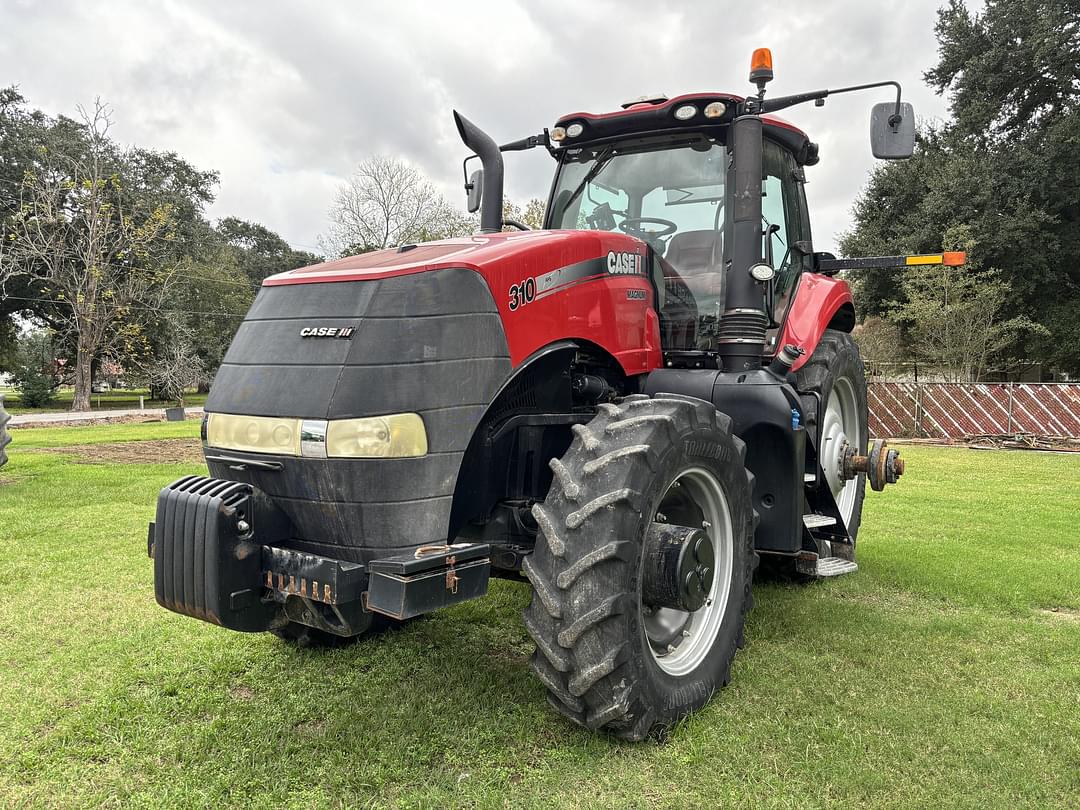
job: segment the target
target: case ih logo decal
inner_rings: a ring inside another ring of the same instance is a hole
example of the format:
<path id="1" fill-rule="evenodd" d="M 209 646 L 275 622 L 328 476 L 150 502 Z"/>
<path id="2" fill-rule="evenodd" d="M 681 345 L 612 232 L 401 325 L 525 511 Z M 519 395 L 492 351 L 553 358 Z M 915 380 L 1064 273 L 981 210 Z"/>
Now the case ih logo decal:
<path id="1" fill-rule="evenodd" d="M 576 285 L 604 279 L 614 275 L 645 275 L 642 254 L 628 252 L 624 253 L 609 252 L 606 257 L 602 256 L 567 265 L 533 277 L 529 277 L 511 285 L 508 290 L 508 309 L 514 312 L 535 301 L 564 291 Z M 631 291 L 635 294 L 626 296 L 631 299 L 645 298 L 645 291 Z"/>
<path id="2" fill-rule="evenodd" d="M 642 256 L 637 253 L 622 252 L 618 253 L 612 252 L 607 253 L 607 269 L 609 274 L 628 274 L 643 275 L 642 262 Z"/>
<path id="3" fill-rule="evenodd" d="M 307 327 L 300 329 L 300 338 L 328 338 L 351 339 L 356 327 L 350 326 L 344 327 Z"/>

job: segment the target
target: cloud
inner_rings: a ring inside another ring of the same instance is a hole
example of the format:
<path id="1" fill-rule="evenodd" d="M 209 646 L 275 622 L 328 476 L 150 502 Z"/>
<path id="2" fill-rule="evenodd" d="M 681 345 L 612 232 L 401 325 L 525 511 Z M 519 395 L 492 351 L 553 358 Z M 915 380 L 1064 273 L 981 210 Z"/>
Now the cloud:
<path id="1" fill-rule="evenodd" d="M 234 215 L 264 223 L 298 247 L 314 247 L 336 188 L 362 158 L 376 152 L 401 156 L 418 166 L 456 203 L 462 200 L 460 163 L 465 153 L 453 128 L 449 110 L 458 108 L 501 141 L 536 133 L 570 110 L 605 111 L 643 93 L 717 89 L 745 93 L 748 58 L 754 46 L 772 47 L 776 68 L 773 94 L 897 78 L 922 116 L 942 117 L 946 106 L 921 83 L 921 73 L 935 62 L 935 0 L 882 7 L 857 0 L 755 4 L 622 2 L 517 1 L 453 4 L 419 2 L 302 4 L 275 0 L 255 4 L 223 3 L 218 0 L 114 0 L 108 4 L 5 2 L 0 5 L 0 84 L 18 83 L 32 104 L 55 114 L 101 96 L 115 107 L 117 137 L 150 148 L 175 150 L 199 167 L 220 170 L 221 183 L 212 216 Z M 807 171 L 817 249 L 829 249 L 849 223 L 850 207 L 872 165 L 867 136 L 869 107 L 889 93 L 831 97 L 824 109 L 798 108 L 788 116 L 821 144 L 822 162 Z M 548 194 L 553 162 L 539 150 L 507 156 L 508 193 L 517 200 Z"/>

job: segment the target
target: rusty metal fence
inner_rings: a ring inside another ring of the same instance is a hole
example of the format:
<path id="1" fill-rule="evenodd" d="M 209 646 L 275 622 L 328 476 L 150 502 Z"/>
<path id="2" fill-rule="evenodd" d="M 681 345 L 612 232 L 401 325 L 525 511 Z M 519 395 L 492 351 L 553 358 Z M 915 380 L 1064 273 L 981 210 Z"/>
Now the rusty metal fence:
<path id="1" fill-rule="evenodd" d="M 1080 437 L 1080 383 L 988 383 L 984 384 L 940 383 L 871 382 L 868 387 L 869 424 L 871 437 L 919 437 L 945 439 L 961 439 L 967 436 L 1029 434 L 1037 436 Z"/>

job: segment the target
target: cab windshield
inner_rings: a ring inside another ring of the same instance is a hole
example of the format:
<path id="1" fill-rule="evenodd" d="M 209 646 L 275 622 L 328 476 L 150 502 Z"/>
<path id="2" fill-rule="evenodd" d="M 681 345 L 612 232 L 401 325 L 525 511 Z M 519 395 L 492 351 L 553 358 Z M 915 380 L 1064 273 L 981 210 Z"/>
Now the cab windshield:
<path id="1" fill-rule="evenodd" d="M 585 148 L 564 157 L 552 198 L 550 228 L 618 231 L 640 238 L 653 248 L 663 274 L 660 306 L 666 348 L 705 348 L 710 324 L 716 323 L 722 307 L 725 199 L 725 183 L 728 160 L 726 148 L 718 139 L 701 136 L 688 140 L 643 142 Z"/>
<path id="2" fill-rule="evenodd" d="M 702 138 L 666 144 L 615 145 L 581 150 L 564 158 L 554 193 L 550 228 L 621 231 L 645 239 L 661 254 L 688 241 L 688 234 L 699 234 L 698 241 L 718 240 L 723 224 L 724 196 L 727 159 L 725 147 L 713 139 Z"/>
<path id="3" fill-rule="evenodd" d="M 552 196 L 548 228 L 620 231 L 648 242 L 657 258 L 655 269 L 662 342 L 665 349 L 713 349 L 723 303 L 725 210 L 728 153 L 722 140 L 701 134 L 688 137 L 653 139 L 565 150 Z M 762 255 L 771 260 L 778 273 L 764 304 L 775 327 L 782 323 L 800 274 L 809 267 L 810 232 L 800 174 L 791 152 L 767 139 L 763 146 L 762 215 Z"/>

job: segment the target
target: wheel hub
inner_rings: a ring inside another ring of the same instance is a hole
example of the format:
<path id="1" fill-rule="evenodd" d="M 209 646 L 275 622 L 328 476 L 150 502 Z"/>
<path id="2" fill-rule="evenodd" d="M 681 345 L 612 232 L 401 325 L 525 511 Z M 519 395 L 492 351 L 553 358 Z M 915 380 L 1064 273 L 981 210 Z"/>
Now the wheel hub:
<path id="1" fill-rule="evenodd" d="M 645 640 L 657 665 L 670 675 L 682 676 L 694 670 L 705 658 L 712 647 L 725 616 L 729 599 L 734 557 L 733 544 L 734 533 L 730 509 L 721 485 L 712 473 L 700 468 L 690 468 L 673 481 L 659 502 L 655 518 L 645 532 L 640 584 L 640 608 Z"/>
<path id="2" fill-rule="evenodd" d="M 700 609 L 705 603 L 711 590 L 715 573 L 715 551 L 712 540 L 704 529 L 653 522 L 646 535 L 643 565 L 642 602 L 652 608 L 669 608 L 690 612 Z"/>

